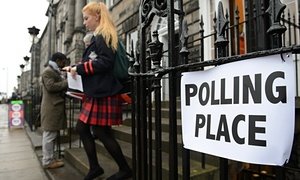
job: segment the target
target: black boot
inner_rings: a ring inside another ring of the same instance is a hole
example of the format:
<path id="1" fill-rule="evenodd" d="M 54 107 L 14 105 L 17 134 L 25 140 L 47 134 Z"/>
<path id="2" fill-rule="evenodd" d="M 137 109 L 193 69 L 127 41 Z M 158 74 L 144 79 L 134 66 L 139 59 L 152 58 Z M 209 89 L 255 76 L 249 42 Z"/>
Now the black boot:
<path id="1" fill-rule="evenodd" d="M 102 167 L 98 166 L 97 168 L 91 169 L 85 177 L 84 180 L 91 180 L 105 173 L 104 172 L 104 171 Z"/>
<path id="2" fill-rule="evenodd" d="M 132 177 L 132 172 L 129 168 L 128 170 L 121 170 L 118 172 L 114 174 L 108 178 L 106 179 L 109 180 L 124 180 Z"/>

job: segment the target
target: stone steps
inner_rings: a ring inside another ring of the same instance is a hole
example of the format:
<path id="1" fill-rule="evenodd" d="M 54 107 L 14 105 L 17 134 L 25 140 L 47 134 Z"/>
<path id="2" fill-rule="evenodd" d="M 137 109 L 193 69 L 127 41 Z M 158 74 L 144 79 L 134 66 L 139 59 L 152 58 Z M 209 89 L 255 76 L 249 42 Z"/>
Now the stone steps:
<path id="1" fill-rule="evenodd" d="M 191 175 L 190 179 L 201 180 L 214 180 L 218 179 L 219 170 L 217 169 L 218 159 L 214 157 L 206 155 L 206 162 L 211 161 L 210 165 L 205 164 L 205 169 L 202 169 L 201 158 L 201 153 L 191 151 L 191 158 L 190 162 L 191 166 Z M 126 158 L 129 163 L 132 164 L 132 147 L 131 118 L 130 109 L 128 109 L 123 115 L 123 126 L 113 127 L 114 134 L 119 143 Z M 168 167 L 169 159 L 168 161 L 169 141 L 169 127 L 168 110 L 167 105 L 165 102 L 162 108 L 162 116 L 161 123 L 162 135 L 161 133 L 162 141 L 162 173 L 163 179 L 168 179 Z M 82 146 L 77 148 L 65 148 L 64 153 L 65 160 L 71 164 L 82 174 L 86 174 L 88 171 L 88 164 L 86 155 Z M 104 178 L 109 176 L 117 171 L 118 169 L 114 161 L 100 142 L 96 140 L 96 144 L 98 155 L 98 159 L 101 165 L 105 170 L 105 174 L 100 177 Z M 177 120 L 177 124 L 178 156 L 178 173 L 179 179 L 182 179 L 182 145 L 180 111 L 178 108 Z M 152 125 L 152 140 L 153 148 L 155 148 L 155 124 L 153 118 Z M 155 171 L 155 154 L 153 149 L 152 159 L 153 165 L 153 171 Z"/>
<path id="2" fill-rule="evenodd" d="M 76 131 L 72 131 L 72 146 L 70 149 L 69 146 L 68 137 L 62 136 L 61 142 L 63 143 L 61 146 L 62 154 L 61 154 L 65 162 L 65 166 L 61 168 L 50 170 L 45 170 L 46 174 L 52 180 L 73 179 L 71 180 L 83 179 L 84 175 L 88 172 L 88 165 L 87 158 L 82 145 L 80 146 L 79 140 Z M 132 164 L 131 125 L 130 113 L 125 113 L 123 126 L 113 127 L 114 134 L 118 141 L 129 164 Z M 206 164 L 205 169 L 202 169 L 201 158 L 201 154 L 196 152 L 191 152 L 191 179 L 200 180 L 213 180 L 217 179 L 218 169 L 213 165 Z M 97 179 L 104 179 L 118 171 L 118 168 L 114 161 L 100 142 L 96 140 L 96 144 L 98 155 L 98 159 L 105 170 L 105 174 Z M 169 136 L 168 132 L 169 126 L 169 119 L 165 118 L 161 118 L 162 137 L 162 173 L 163 179 L 168 179 L 168 158 Z M 178 144 L 178 169 L 179 179 L 182 179 L 182 166 L 181 151 L 182 146 L 181 137 L 181 120 L 177 118 Z M 36 152 L 40 153 L 39 157 L 42 157 L 40 148 L 41 142 L 36 144 Z M 153 149 L 152 160 L 153 163 L 152 168 L 155 172 L 155 154 Z M 153 131 L 152 136 L 155 140 L 155 125 L 153 119 L 152 126 Z M 38 134 L 38 139 L 41 139 L 40 133 L 35 133 Z M 168 111 L 168 108 L 163 108 L 163 111 Z M 152 143 L 154 148 L 155 141 L 153 139 Z M 166 116 L 169 113 L 165 112 Z"/>
<path id="3" fill-rule="evenodd" d="M 88 162 L 83 148 L 74 148 L 70 149 L 65 149 L 65 159 L 69 162 L 82 173 L 84 174 L 88 172 Z M 191 174 L 190 179 L 208 180 L 212 180 L 217 178 L 218 169 L 214 166 L 206 165 L 206 168 L 204 169 L 201 168 L 201 163 L 198 161 L 191 160 Z M 97 142 L 97 146 L 98 158 L 100 165 L 105 169 L 105 173 L 102 177 L 107 177 L 109 176 L 118 170 L 117 166 L 112 158 L 101 143 Z M 118 141 L 129 164 L 132 164 L 132 157 L 131 144 L 123 141 Z M 163 179 L 168 179 L 168 154 L 163 152 L 162 153 L 162 173 Z M 178 163 L 179 165 L 178 169 L 179 179 L 182 179 L 182 169 L 181 167 L 182 159 L 178 157 Z M 153 150 L 153 171 L 155 168 L 155 156 Z"/>
<path id="4" fill-rule="evenodd" d="M 69 162 L 64 159 L 64 161 L 65 165 L 63 167 L 55 169 L 44 169 L 44 171 L 49 180 L 69 180 L 67 179 L 74 180 L 82 180 L 84 177 L 85 176 L 81 173 L 71 164 L 69 164 L 73 162 Z M 32 131 L 28 128 L 26 128 L 26 131 L 29 138 L 31 142 L 32 146 L 32 147 L 35 151 L 37 157 L 40 162 L 40 163 L 42 167 L 42 134 L 40 129 L 35 130 L 37 131 Z M 61 144 L 62 150 L 64 149 L 68 146 L 67 142 L 66 144 Z M 62 154 L 62 156 L 64 156 L 64 152 Z M 75 143 L 78 144 L 78 142 Z"/>
<path id="5" fill-rule="evenodd" d="M 64 158 L 79 172 L 84 175 L 88 173 L 88 162 L 87 157 L 83 148 L 74 148 L 70 149 L 66 149 L 65 152 Z M 113 174 L 118 171 L 118 167 L 117 166 L 108 156 L 108 154 L 99 153 L 98 151 L 97 157 L 98 155 L 98 160 L 100 164 L 103 168 L 104 170 L 104 174 L 97 178 L 97 180 L 101 179 L 105 179 Z"/>
<path id="6" fill-rule="evenodd" d="M 46 169 L 45 172 L 49 179 L 54 180 L 80 180 L 84 179 L 84 174 L 79 171 L 75 168 L 74 167 L 71 161 L 66 161 L 65 159 L 64 164 L 64 166 L 60 168 L 54 169 Z"/>
<path id="7" fill-rule="evenodd" d="M 130 143 L 132 138 L 131 135 L 131 127 L 127 125 L 122 125 L 124 126 L 121 126 L 113 128 L 114 133 L 116 138 L 123 141 L 128 142 Z M 168 131 L 164 131 L 164 129 L 168 129 L 168 127 L 164 127 L 164 126 L 168 126 L 167 121 L 169 119 L 162 119 L 162 129 L 163 131 L 161 135 L 162 143 L 162 147 L 161 147 L 163 152 L 168 153 L 169 151 L 169 135 Z M 177 142 L 178 156 L 182 156 L 182 152 L 181 150 L 183 146 L 182 142 L 181 127 L 180 123 L 178 120 L 177 126 L 179 130 L 178 129 Z M 205 155 L 206 160 L 209 160 L 210 165 L 218 166 L 219 160 L 219 159 L 213 156 L 207 155 Z M 197 161 L 202 154 L 198 152 L 192 151 L 190 151 L 191 160 L 192 159 L 197 159 Z M 152 142 L 152 146 L 154 147 L 155 141 L 155 127 L 153 127 L 152 138 L 153 138 Z M 126 124 L 129 122 L 125 123 Z"/>

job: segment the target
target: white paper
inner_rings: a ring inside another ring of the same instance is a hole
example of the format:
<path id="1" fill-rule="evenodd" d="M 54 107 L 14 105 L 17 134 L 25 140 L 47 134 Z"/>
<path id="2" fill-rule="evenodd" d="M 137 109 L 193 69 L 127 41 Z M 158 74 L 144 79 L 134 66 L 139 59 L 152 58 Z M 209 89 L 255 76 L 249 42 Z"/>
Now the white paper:
<path id="1" fill-rule="evenodd" d="M 67 75 L 68 87 L 71 89 L 78 90 L 82 92 L 83 92 L 83 90 L 82 79 L 80 75 L 76 75 L 74 79 L 74 77 L 72 77 L 71 73 L 68 72 Z"/>
<path id="2" fill-rule="evenodd" d="M 76 98 L 82 100 L 83 98 L 83 94 L 81 94 L 73 92 L 67 91 L 66 94 L 67 95 L 71 97 Z"/>

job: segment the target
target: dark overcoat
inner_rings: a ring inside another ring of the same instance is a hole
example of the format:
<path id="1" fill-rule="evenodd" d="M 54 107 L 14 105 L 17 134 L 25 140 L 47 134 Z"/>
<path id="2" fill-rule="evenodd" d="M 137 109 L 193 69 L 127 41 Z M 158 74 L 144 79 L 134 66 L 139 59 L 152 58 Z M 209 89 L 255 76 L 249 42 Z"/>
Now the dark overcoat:
<path id="1" fill-rule="evenodd" d="M 106 44 L 104 38 L 100 35 L 96 35 L 98 36 L 92 38 L 91 43 L 85 50 L 83 54 L 81 63 L 76 65 L 77 69 L 77 73 L 82 76 L 83 86 L 84 92 L 87 97 L 99 98 L 111 96 L 118 94 L 122 88 L 121 84 L 113 75 L 113 67 L 115 58 L 115 54 L 111 48 Z"/>
<path id="2" fill-rule="evenodd" d="M 66 128 L 66 123 L 65 100 L 65 90 L 66 92 L 68 86 L 67 81 L 67 80 L 61 77 L 59 73 L 60 72 L 55 71 L 52 67 L 48 66 L 49 67 L 46 67 L 42 74 L 42 90 L 43 92 L 41 106 L 41 127 L 43 130 L 50 131 L 55 131 L 60 130 Z"/>

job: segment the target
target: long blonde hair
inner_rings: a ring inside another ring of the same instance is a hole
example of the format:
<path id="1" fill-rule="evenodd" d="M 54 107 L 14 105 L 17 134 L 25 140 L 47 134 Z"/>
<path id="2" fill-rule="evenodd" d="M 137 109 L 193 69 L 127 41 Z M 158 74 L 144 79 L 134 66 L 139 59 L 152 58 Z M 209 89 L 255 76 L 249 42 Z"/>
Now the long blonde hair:
<path id="1" fill-rule="evenodd" d="M 116 28 L 108 10 L 105 4 L 101 2 L 100 3 L 94 2 L 90 2 L 85 6 L 83 7 L 82 12 L 86 12 L 92 15 L 99 15 L 99 24 L 97 28 L 95 29 L 94 33 L 98 35 L 102 35 L 107 45 L 108 46 L 109 46 L 114 50 L 118 49 L 117 48 L 118 42 L 118 37 L 117 33 Z"/>

